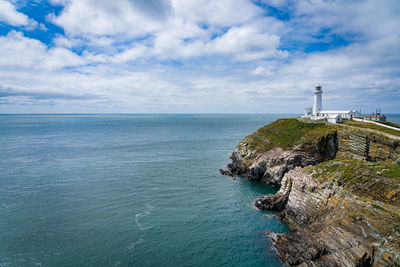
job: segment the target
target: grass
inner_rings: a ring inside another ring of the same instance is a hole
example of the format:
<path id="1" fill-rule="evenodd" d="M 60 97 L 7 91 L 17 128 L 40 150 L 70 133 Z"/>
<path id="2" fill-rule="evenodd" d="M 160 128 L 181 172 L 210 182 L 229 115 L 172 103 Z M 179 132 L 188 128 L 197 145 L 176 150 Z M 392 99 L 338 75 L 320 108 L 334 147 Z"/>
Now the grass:
<path id="1" fill-rule="evenodd" d="M 375 204 L 371 204 L 372 206 L 373 207 L 380 210 L 384 211 L 388 211 L 387 210 L 380 206 Z"/>
<path id="2" fill-rule="evenodd" d="M 397 194 L 392 194 L 393 190 L 398 190 L 400 181 L 400 165 L 390 161 L 372 162 L 356 160 L 339 160 L 335 159 L 321 163 L 315 166 L 307 167 L 306 171 L 312 175 L 314 179 L 315 179 L 321 183 L 332 180 L 338 184 L 352 190 L 356 193 L 367 197 L 372 196 L 376 199 L 392 204 L 400 204 L 400 196 Z"/>
<path id="3" fill-rule="evenodd" d="M 337 159 L 318 164 L 318 165 L 310 167 L 308 170 L 309 173 L 314 172 L 313 177 L 316 178 L 323 177 L 327 177 L 331 174 L 339 174 L 344 183 L 351 182 L 361 183 L 369 181 L 376 178 L 379 176 L 392 181 L 398 183 L 400 182 L 400 165 L 395 163 L 391 161 L 387 161 L 373 162 L 357 160 L 337 160 Z"/>
<path id="4" fill-rule="evenodd" d="M 349 125 L 355 127 L 367 129 L 377 130 L 378 131 L 400 137 L 400 131 L 392 129 L 387 128 L 383 126 L 380 126 L 375 124 L 364 122 L 359 122 L 357 121 L 344 119 L 343 122 L 344 124 Z"/>
<path id="5" fill-rule="evenodd" d="M 386 208 L 384 208 L 380 206 L 375 204 L 371 204 L 371 206 L 377 209 L 390 214 L 390 215 L 395 216 L 400 218 L 400 215 L 397 214 L 385 209 Z"/>
<path id="6" fill-rule="evenodd" d="M 400 130 L 400 125 L 390 122 L 386 121 L 377 121 L 377 123 L 379 123 L 383 124 L 397 128 L 399 128 Z"/>
<path id="7" fill-rule="evenodd" d="M 254 133 L 246 137 L 244 141 L 248 143 L 248 148 L 255 150 L 258 152 L 265 152 L 275 147 L 280 147 L 285 150 L 291 148 L 296 145 L 311 144 L 320 137 L 337 130 L 336 126 L 323 123 L 311 123 L 300 121 L 294 118 L 289 119 L 279 119 L 272 123 L 261 128 Z"/>

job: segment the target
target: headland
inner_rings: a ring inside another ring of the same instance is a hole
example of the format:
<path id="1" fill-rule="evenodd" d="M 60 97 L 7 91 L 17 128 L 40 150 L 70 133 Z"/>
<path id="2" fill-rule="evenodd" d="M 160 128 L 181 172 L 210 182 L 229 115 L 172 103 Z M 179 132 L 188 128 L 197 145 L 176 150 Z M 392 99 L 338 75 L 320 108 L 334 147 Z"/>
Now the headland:
<path id="1" fill-rule="evenodd" d="M 303 120 L 295 119 L 280 119 L 259 129 L 242 140 L 231 155 L 232 162 L 228 165 L 229 172 L 257 181 L 281 188 L 276 194 L 265 196 L 255 201 L 255 206 L 263 210 L 273 210 L 280 211 L 278 217 L 292 229 L 288 234 L 279 235 L 269 231 L 265 232 L 271 239 L 281 260 L 287 264 L 297 266 L 400 266 L 400 131 L 392 130 L 378 125 L 344 120 L 342 124 L 336 124 L 320 121 Z"/>

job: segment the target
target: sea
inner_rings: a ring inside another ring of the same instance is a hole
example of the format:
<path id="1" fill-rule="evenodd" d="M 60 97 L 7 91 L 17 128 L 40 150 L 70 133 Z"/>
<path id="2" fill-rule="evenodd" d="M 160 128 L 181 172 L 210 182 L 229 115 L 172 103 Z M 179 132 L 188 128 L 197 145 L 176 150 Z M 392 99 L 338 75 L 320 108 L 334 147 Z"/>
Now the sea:
<path id="1" fill-rule="evenodd" d="M 254 200 L 264 194 L 274 194 L 278 189 L 255 182 L 250 182 L 240 177 L 235 180 L 219 174 L 219 168 L 225 168 L 230 161 L 229 156 L 241 139 L 264 125 L 283 117 L 296 117 L 296 114 L 133 114 L 58 114 L 54 115 L 0 115 L 0 266 L 242 266 L 282 266 L 264 232 L 268 230 L 282 234 L 290 230 L 275 217 L 273 212 L 261 212 L 253 206 Z M 400 123 L 400 115 L 387 116 L 389 121 Z"/>

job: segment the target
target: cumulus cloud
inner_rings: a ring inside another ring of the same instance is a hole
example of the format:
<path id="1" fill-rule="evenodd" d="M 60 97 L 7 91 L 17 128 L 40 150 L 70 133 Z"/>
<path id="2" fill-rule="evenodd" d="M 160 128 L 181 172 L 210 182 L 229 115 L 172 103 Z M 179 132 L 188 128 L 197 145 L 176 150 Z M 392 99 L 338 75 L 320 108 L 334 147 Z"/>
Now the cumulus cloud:
<path id="1" fill-rule="evenodd" d="M 400 95 L 400 79 L 397 71 L 400 64 L 399 5 L 397 0 L 378 2 L 370 0 L 354 2 L 313 0 L 283 1 L 279 0 L 254 2 L 249 0 L 192 0 L 155 0 L 151 1 L 137 0 L 52 0 L 52 3 L 64 6 L 58 14 L 49 14 L 47 19 L 64 30 L 65 34 L 56 34 L 50 45 L 28 37 L 20 31 L 10 31 L 6 36 L 0 36 L 0 111 L 21 110 L 22 106 L 64 107 L 64 112 L 82 111 L 99 112 L 292 112 L 301 113 L 303 108 L 311 105 L 313 86 L 317 80 L 324 86 L 324 106 L 332 108 L 372 108 L 380 101 L 386 105 L 388 111 L 397 112 Z M 328 37 L 333 34 L 339 35 L 345 42 L 325 50 L 305 51 L 304 47 L 315 42 L 333 42 Z M 285 20 L 274 14 L 274 10 L 263 9 L 263 5 L 287 14 Z"/>
<path id="2" fill-rule="evenodd" d="M 29 18 L 24 14 L 17 11 L 13 5 L 9 2 L 5 0 L 0 0 L 0 21 L 2 21 L 7 23 L 13 26 L 16 26 L 27 25 L 29 21 Z"/>
<path id="3" fill-rule="evenodd" d="M 247 61 L 271 57 L 277 54 L 285 55 L 283 51 L 279 53 L 277 49 L 280 43 L 280 38 L 276 35 L 270 35 L 259 31 L 256 28 L 244 26 L 245 27 L 233 27 L 225 34 L 215 40 L 212 44 L 212 50 L 224 54 L 232 54 L 234 58 L 240 61 Z"/>
<path id="4" fill-rule="evenodd" d="M 38 70 L 42 69 L 49 70 L 64 68 L 65 67 L 76 66 L 84 64 L 84 60 L 79 56 L 64 48 L 55 47 L 48 49 L 47 46 L 38 40 L 25 37 L 21 32 L 11 31 L 5 36 L 0 38 L 0 68 L 7 68 L 20 69 L 33 68 Z"/>
<path id="5" fill-rule="evenodd" d="M 234 2 L 226 0 L 220 1 L 197 0 L 193 1 L 146 1 L 120 0 L 111 2 L 107 1 L 96 1 L 96 5 L 90 0 L 77 1 L 73 0 L 67 2 L 63 11 L 59 16 L 50 15 L 49 19 L 63 28 L 67 31 L 67 36 L 58 36 L 54 43 L 67 48 L 71 48 L 84 45 L 98 51 L 102 47 L 108 51 L 109 56 L 115 55 L 114 62 L 135 51 L 134 59 L 154 57 L 161 60 L 170 59 L 184 59 L 203 56 L 222 55 L 237 61 L 248 61 L 266 58 L 285 56 L 286 52 L 278 50 L 280 39 L 276 33 L 283 28 L 283 24 L 275 19 L 262 16 L 262 10 L 251 2 L 246 0 L 242 0 Z M 125 44 L 117 48 L 121 42 Z M 112 51 L 109 47 L 116 48 Z M 84 35 L 84 39 L 78 38 Z M 138 38 L 145 41 L 137 41 Z"/>
<path id="6" fill-rule="evenodd" d="M 13 5 L 9 2 L 5 0 L 0 0 L 0 22 L 4 22 L 10 25 L 15 26 L 25 26 L 29 28 L 30 29 L 32 29 L 38 26 L 37 22 L 31 19 L 26 15 L 22 13 L 17 11 L 14 5 Z"/>
<path id="7" fill-rule="evenodd" d="M 62 27 L 71 35 L 89 34 L 96 35 L 111 35 L 126 34 L 129 36 L 141 36 L 145 34 L 150 33 L 162 27 L 164 22 L 167 18 L 168 12 L 168 3 L 161 0 L 144 1 L 122 0 L 109 1 L 105 0 L 98 1 L 90 0 L 71 0 L 66 3 L 63 11 L 58 17 L 54 14 L 49 14 L 49 20 Z"/>

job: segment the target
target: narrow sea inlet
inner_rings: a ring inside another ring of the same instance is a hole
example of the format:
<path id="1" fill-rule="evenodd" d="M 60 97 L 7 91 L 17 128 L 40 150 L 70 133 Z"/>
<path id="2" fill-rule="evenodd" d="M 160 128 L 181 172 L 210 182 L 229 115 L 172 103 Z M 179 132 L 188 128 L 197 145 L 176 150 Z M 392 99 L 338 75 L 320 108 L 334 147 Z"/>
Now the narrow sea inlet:
<path id="1" fill-rule="evenodd" d="M 254 200 L 263 193 L 274 193 L 277 189 L 242 179 L 233 180 L 218 173 L 229 161 L 229 155 L 242 138 L 278 118 L 295 115 L 274 115 L 1 115 L 0 121 L 0 266 L 222 266 L 281 266 L 263 232 L 267 229 L 280 233 L 288 231 L 286 226 L 253 207 Z"/>

